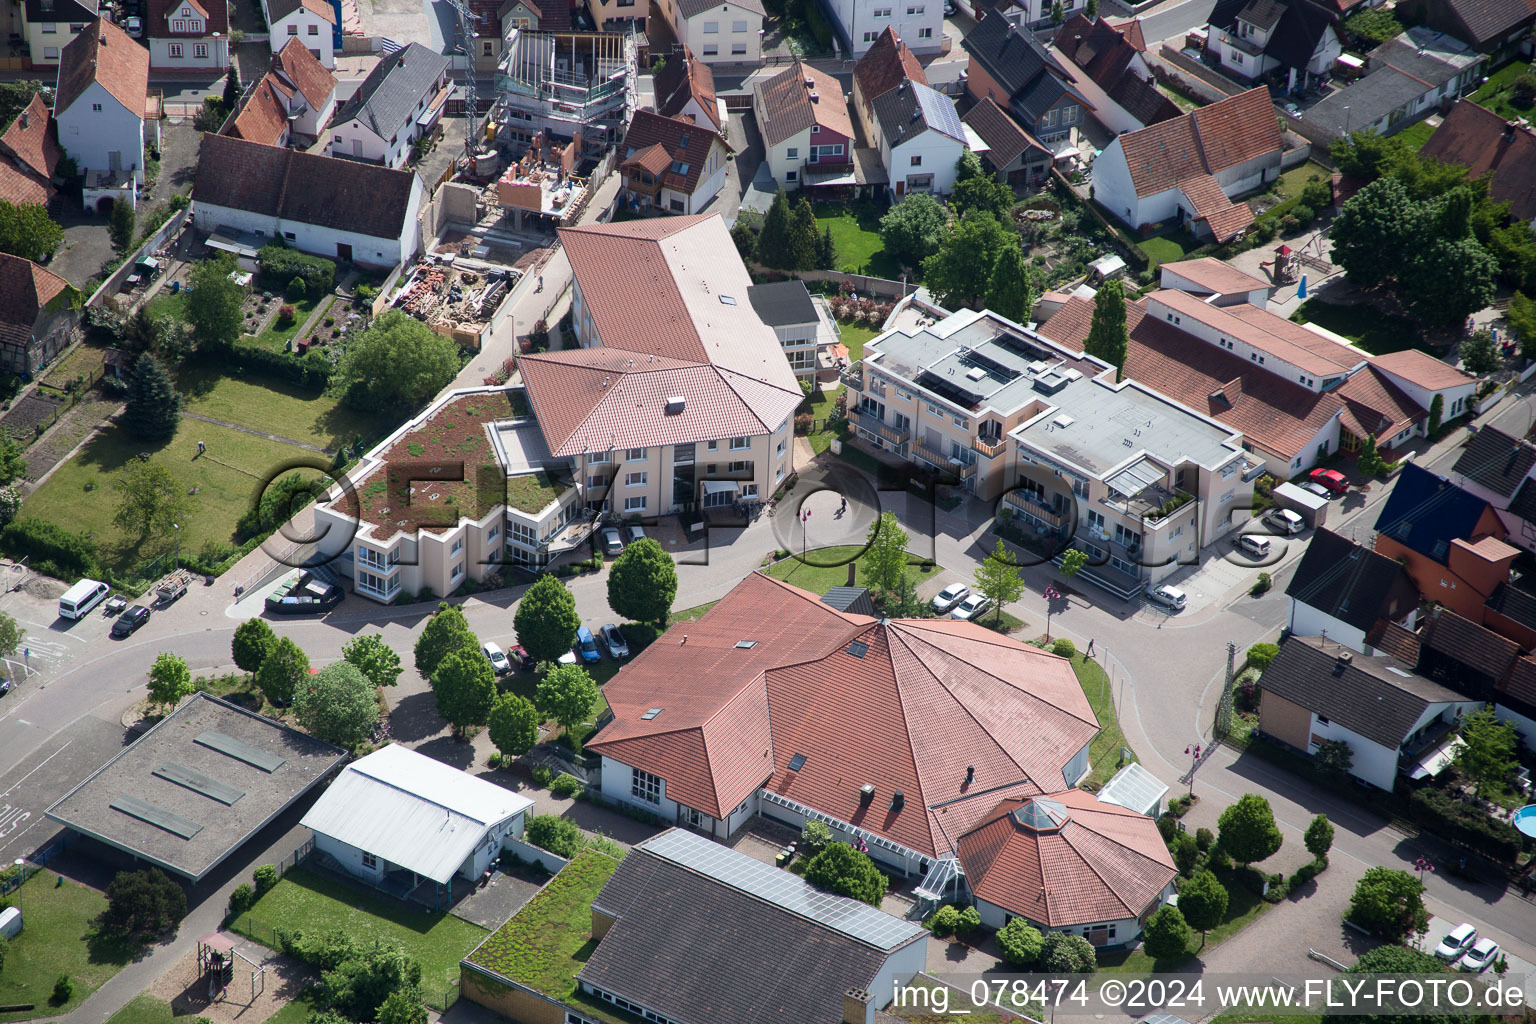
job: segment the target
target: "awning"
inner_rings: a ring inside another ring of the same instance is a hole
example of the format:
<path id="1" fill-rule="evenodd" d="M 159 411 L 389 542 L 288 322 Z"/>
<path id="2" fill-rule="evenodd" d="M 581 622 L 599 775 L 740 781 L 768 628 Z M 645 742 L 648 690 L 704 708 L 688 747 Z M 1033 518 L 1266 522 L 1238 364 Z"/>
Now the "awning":
<path id="1" fill-rule="evenodd" d="M 1415 780 L 1436 776 L 1455 760 L 1460 749 L 1467 745 L 1455 734 L 1448 736 L 1424 753 L 1410 771 L 1410 778 Z"/>
<path id="2" fill-rule="evenodd" d="M 829 186 L 852 186 L 857 184 L 854 164 L 841 165 L 838 170 L 826 172 L 815 172 L 805 171 L 803 178 L 803 184 L 808 187 Z"/>
<path id="3" fill-rule="evenodd" d="M 702 483 L 704 493 L 708 494 L 727 493 L 739 491 L 740 488 L 738 483 L 734 481 L 722 480 L 704 480 Z"/>
<path id="4" fill-rule="evenodd" d="M 232 233 L 224 231 L 215 231 L 206 238 L 206 243 L 209 247 L 230 253 L 239 257 L 250 259 L 256 259 L 259 255 L 259 245 L 253 245 L 240 239 Z"/>
<path id="5" fill-rule="evenodd" d="M 440 90 L 422 113 L 416 120 L 416 124 L 423 129 L 428 129 L 435 125 L 442 114 L 448 97 L 452 91 L 453 86 L 449 85 Z"/>

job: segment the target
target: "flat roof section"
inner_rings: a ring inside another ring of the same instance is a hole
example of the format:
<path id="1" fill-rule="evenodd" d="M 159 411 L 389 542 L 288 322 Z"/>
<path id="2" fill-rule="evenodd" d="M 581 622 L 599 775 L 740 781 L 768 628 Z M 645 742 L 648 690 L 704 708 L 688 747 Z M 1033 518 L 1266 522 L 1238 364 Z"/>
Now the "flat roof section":
<path id="1" fill-rule="evenodd" d="M 136 856 L 175 875 L 196 882 L 344 761 L 346 752 L 282 724 L 201 692 L 193 696 L 47 809 L 47 817 L 79 833 Z"/>

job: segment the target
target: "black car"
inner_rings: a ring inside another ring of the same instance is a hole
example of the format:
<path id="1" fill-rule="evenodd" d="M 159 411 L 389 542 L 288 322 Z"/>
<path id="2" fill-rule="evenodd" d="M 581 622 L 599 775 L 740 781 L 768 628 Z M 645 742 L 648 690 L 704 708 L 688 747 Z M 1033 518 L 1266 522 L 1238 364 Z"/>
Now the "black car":
<path id="1" fill-rule="evenodd" d="M 133 605 L 121 614 L 112 625 L 110 632 L 112 637 L 120 639 L 128 637 L 147 622 L 151 616 L 150 608 L 140 605 Z"/>

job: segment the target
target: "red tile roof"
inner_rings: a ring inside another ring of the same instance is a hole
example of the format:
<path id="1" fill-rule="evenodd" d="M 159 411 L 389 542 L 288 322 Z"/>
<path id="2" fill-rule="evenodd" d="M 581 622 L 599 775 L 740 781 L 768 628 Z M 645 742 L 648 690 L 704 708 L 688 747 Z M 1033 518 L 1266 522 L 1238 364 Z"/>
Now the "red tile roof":
<path id="1" fill-rule="evenodd" d="M 31 203 L 46 205 L 57 192 L 51 181 L 61 155 L 56 128 L 48 108 L 40 95 L 34 95 L 28 105 L 18 114 L 0 138 L 0 199 L 16 204 Z"/>
<path id="2" fill-rule="evenodd" d="M 230 126 L 227 135 L 268 146 L 282 145 L 288 130 L 287 113 L 287 98 L 290 94 L 273 73 L 268 72 L 253 88 L 244 106 Z"/>
<path id="3" fill-rule="evenodd" d="M 148 0 L 144 27 L 146 36 L 151 38 L 174 37 L 208 37 L 215 33 L 228 34 L 229 28 L 227 0 Z M 184 4 L 189 6 L 205 20 L 204 32 L 173 32 L 171 25 L 171 14 Z"/>
<path id="4" fill-rule="evenodd" d="M 1196 221 L 1205 221 L 1214 239 L 1222 243 L 1230 240 L 1243 232 L 1254 220 L 1253 214 L 1246 204 L 1233 204 L 1215 178 L 1207 174 L 1194 174 L 1182 180 L 1179 187 L 1194 208 Z"/>
<path id="5" fill-rule="evenodd" d="M 1109 19 L 1109 23 L 1119 31 L 1125 39 L 1129 42 L 1140 52 L 1145 52 L 1147 47 L 1140 17 L 1130 19 Z"/>
<path id="6" fill-rule="evenodd" d="M 1281 133 L 1267 88 L 1259 87 L 1188 113 L 1119 137 L 1136 195 L 1141 198 L 1168 190 L 1199 174 L 1214 174 L 1281 149 Z"/>
<path id="7" fill-rule="evenodd" d="M 721 147 L 720 161 L 725 160 L 724 145 L 712 125 L 699 125 L 690 120 L 663 116 L 646 110 L 635 111 L 624 141 L 627 154 L 624 162 L 639 161 L 646 170 L 661 177 L 665 186 L 691 195 L 697 190 L 710 154 L 717 147 Z M 673 171 L 672 167 L 686 167 L 687 171 Z"/>
<path id="8" fill-rule="evenodd" d="M 1213 257 L 1202 257 L 1193 259 L 1161 264 L 1161 271 L 1175 274 L 1209 294 L 1229 295 L 1270 288 L 1268 282 L 1241 271 Z"/>
<path id="9" fill-rule="evenodd" d="M 854 134 L 845 96 L 837 79 L 806 64 L 797 62 L 776 77 L 755 86 L 765 117 L 758 127 L 768 145 L 776 145 L 815 125 L 852 139 Z"/>
<path id="10" fill-rule="evenodd" d="M 1248 303 L 1217 308 L 1186 292 L 1164 289 L 1152 293 L 1147 297 L 1149 304 L 1160 304 L 1286 362 L 1309 374 L 1324 376 L 1346 373 L 1367 360 L 1366 355 L 1314 332 L 1301 325 Z"/>
<path id="11" fill-rule="evenodd" d="M 1403 351 L 1372 357 L 1371 362 L 1376 368 L 1431 391 L 1437 391 L 1476 383 L 1476 378 L 1420 350 L 1408 349 Z"/>
<path id="12" fill-rule="evenodd" d="M 336 78 L 298 38 L 292 38 L 272 59 L 271 69 L 286 77 L 298 90 L 312 108 L 320 112 L 335 94 Z"/>
<path id="13" fill-rule="evenodd" d="M 590 749 L 665 778 L 669 798 L 721 818 L 760 787 L 928 855 L 946 852 L 971 819 L 995 803 L 1001 786 L 1018 793 L 1060 788 L 1063 768 L 1097 732 L 1096 720 L 1067 662 L 974 624 L 940 620 L 880 620 L 838 611 L 804 590 L 753 573 L 697 622 L 677 624 L 604 687 L 615 718 L 587 745 Z M 866 782 L 876 786 L 876 798 L 862 805 L 859 790 Z M 954 801 L 973 801 L 985 793 L 985 805 L 960 808 Z M 906 796 L 902 809 L 889 808 L 896 789 Z M 966 766 L 976 768 L 976 780 L 966 786 Z M 793 772 L 788 763 L 798 754 L 805 758 Z M 663 709 L 649 721 L 640 717 L 656 707 Z"/>
<path id="14" fill-rule="evenodd" d="M 0 344 L 25 348 L 31 339 L 34 326 L 40 312 L 70 286 L 67 281 L 32 262 L 12 255 L 0 253 Z"/>
<path id="15" fill-rule="evenodd" d="M 68 109 L 93 81 L 99 81 L 108 92 L 133 114 L 142 119 L 145 112 L 150 64 L 148 50 L 130 37 L 123 29 L 98 17 L 64 47 L 60 60 L 55 112 L 60 113 Z"/>
<path id="16" fill-rule="evenodd" d="M 879 96 L 907 81 L 929 84 L 922 66 L 910 49 L 891 28 L 887 27 L 871 47 L 856 63 L 853 72 L 853 81 L 859 97 L 867 107 Z"/>
<path id="17" fill-rule="evenodd" d="M 691 100 L 705 113 L 716 130 L 720 129 L 717 99 L 712 72 L 709 67 L 685 48 L 681 57 L 669 58 L 665 66 L 654 75 L 653 87 L 658 113 L 668 117 L 678 116 Z M 665 18 L 657 17 L 653 21 L 665 25 Z"/>
<path id="18" fill-rule="evenodd" d="M 1370 366 L 1352 375 L 1335 392 L 1345 400 L 1347 409 L 1343 424 L 1358 437 L 1373 435 L 1384 445 L 1399 433 L 1425 418 L 1426 412 L 1396 385 Z"/>
<path id="19" fill-rule="evenodd" d="M 965 114 L 961 120 L 974 129 L 988 147 L 987 157 L 995 168 L 1007 168 L 1028 149 L 1034 149 L 1048 159 L 1050 151 L 1022 129 L 1012 117 L 988 96 Z"/>
<path id="20" fill-rule="evenodd" d="M 1137 918 L 1154 903 L 1177 874 L 1166 844 L 1162 842 L 1152 819 L 1122 807 L 1105 803 L 1083 790 L 1072 790 L 1041 798 L 1004 800 L 958 843 L 958 851 L 972 894 L 1009 912 L 1053 928 L 1074 925 Z M 1019 821 L 1019 810 L 1042 813 L 1057 821 L 1063 813 L 1066 821 L 1058 827 L 1039 830 Z"/>

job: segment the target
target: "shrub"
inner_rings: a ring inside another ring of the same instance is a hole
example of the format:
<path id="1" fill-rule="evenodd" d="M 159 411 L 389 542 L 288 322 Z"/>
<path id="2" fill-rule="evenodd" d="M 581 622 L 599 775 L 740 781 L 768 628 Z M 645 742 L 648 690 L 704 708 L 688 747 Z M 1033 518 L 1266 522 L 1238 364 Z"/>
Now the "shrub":
<path id="1" fill-rule="evenodd" d="M 1303 864 L 1287 881 L 1288 889 L 1294 890 L 1312 879 L 1326 867 L 1326 860 L 1315 860 Z"/>
<path id="2" fill-rule="evenodd" d="M 1512 96 L 1514 104 L 1525 109 L 1536 103 L 1536 76 L 1528 72 L 1517 76 L 1512 84 Z"/>
<path id="3" fill-rule="evenodd" d="M 1253 644 L 1248 650 L 1246 656 L 1248 665 L 1262 672 L 1279 654 L 1279 645 L 1272 643 L 1263 642 Z"/>
<path id="4" fill-rule="evenodd" d="M 526 823 L 525 838 L 532 844 L 566 859 L 572 859 L 581 848 L 581 834 L 575 823 L 554 815 L 535 815 Z"/>
<path id="5" fill-rule="evenodd" d="M 1232 869 L 1233 863 L 1231 856 L 1219 845 L 1215 845 L 1208 851 L 1206 859 L 1206 868 L 1214 872 L 1225 872 Z"/>
<path id="6" fill-rule="evenodd" d="M 34 518 L 23 518 L 10 523 L 0 531 L 0 551 L 14 559 L 28 558 L 31 569 L 39 574 L 72 581 L 85 577 L 98 577 L 102 574 L 95 541 L 50 522 Z"/>
<path id="7" fill-rule="evenodd" d="M 257 868 L 254 873 L 255 893 L 258 898 L 268 892 L 278 883 L 279 876 L 275 865 L 266 864 Z"/>
<path id="8" fill-rule="evenodd" d="M 829 844 L 834 840 L 830 827 L 823 822 L 813 820 L 807 822 L 802 830 L 799 850 L 807 857 L 813 857 L 818 854 Z"/>
<path id="9" fill-rule="evenodd" d="M 1522 848 L 1522 836 L 1509 822 L 1492 817 L 1477 807 L 1457 801 L 1441 789 L 1418 789 L 1410 796 L 1410 814 L 1416 823 L 1454 843 L 1474 849 L 1502 863 L 1513 863 Z"/>
<path id="10" fill-rule="evenodd" d="M 229 915 L 233 917 L 243 913 L 250 909 L 256 899 L 255 891 L 249 883 L 241 883 L 231 893 L 229 899 Z"/>
<path id="11" fill-rule="evenodd" d="M 1209 851 L 1213 845 L 1215 838 L 1214 834 L 1210 829 L 1202 827 L 1196 830 L 1195 836 L 1198 850 L 1203 853 Z"/>
<path id="12" fill-rule="evenodd" d="M 291 301 L 299 301 L 307 297 L 307 286 L 303 277 L 295 275 L 285 287 L 285 296 Z"/>
<path id="13" fill-rule="evenodd" d="M 1045 936 L 1039 961 L 1040 968 L 1045 972 L 1056 974 L 1093 972 L 1097 966 L 1096 954 L 1090 943 L 1083 936 L 1057 932 L 1052 932 Z"/>
<path id="14" fill-rule="evenodd" d="M 551 795 L 561 799 L 576 797 L 585 788 L 583 783 L 576 777 L 568 773 L 561 773 L 550 786 Z"/>
<path id="15" fill-rule="evenodd" d="M 51 1005 L 61 1006 L 69 1002 L 74 993 L 74 984 L 69 974 L 63 974 L 56 980 L 50 998 Z"/>
<path id="16" fill-rule="evenodd" d="M 1272 587 L 1272 578 L 1270 573 L 1264 572 L 1260 572 L 1256 580 L 1250 589 L 1250 595 L 1257 596 L 1265 593 Z"/>
<path id="17" fill-rule="evenodd" d="M 979 911 L 973 906 L 967 906 L 960 911 L 958 922 L 956 926 L 956 933 L 963 936 L 971 934 L 981 927 L 981 922 Z"/>
<path id="18" fill-rule="evenodd" d="M 1171 843 L 1174 836 L 1178 834 L 1178 826 L 1177 817 L 1166 814 L 1157 820 L 1157 828 L 1165 843 Z"/>
<path id="19" fill-rule="evenodd" d="M 806 881 L 827 891 L 857 899 L 877 907 L 886 890 L 888 881 L 867 855 L 844 843 L 832 843 L 808 861 L 805 875 Z"/>
<path id="20" fill-rule="evenodd" d="M 1052 652 L 1057 655 L 1063 657 L 1070 658 L 1075 655 L 1076 651 L 1075 644 L 1070 639 L 1062 637 L 1055 640 L 1052 646 Z"/>
<path id="21" fill-rule="evenodd" d="M 554 771 L 544 764 L 534 765 L 530 773 L 532 783 L 537 786 L 546 788 L 550 786 L 555 776 Z"/>
<path id="22" fill-rule="evenodd" d="M 335 278 L 335 264 L 330 260 L 306 254 L 276 243 L 262 247 L 258 254 L 260 287 L 269 291 L 285 290 L 296 276 L 304 282 L 308 294 L 320 295 L 333 290 Z"/>
<path id="23" fill-rule="evenodd" d="M 279 307 L 277 318 L 277 323 L 281 326 L 286 326 L 292 323 L 296 318 L 296 307 L 290 304 L 284 304 Z"/>
<path id="24" fill-rule="evenodd" d="M 1278 872 L 1267 877 L 1268 887 L 1261 898 L 1270 903 L 1278 903 L 1288 895 L 1289 885 L 1285 876 Z"/>
<path id="25" fill-rule="evenodd" d="M 933 934 L 937 937 L 947 937 L 954 934 L 959 923 L 960 915 L 959 909 L 952 905 L 946 905 L 939 908 L 931 920 L 930 925 Z"/>
<path id="26" fill-rule="evenodd" d="M 1012 967 L 1028 967 L 1034 965 L 1042 950 L 1044 938 L 1040 931 L 1029 924 L 1024 918 L 1015 917 L 1004 926 L 996 935 L 996 941 L 1003 958 Z"/>
<path id="27" fill-rule="evenodd" d="M 1199 865 L 1201 860 L 1201 853 L 1195 837 L 1186 832 L 1176 833 L 1173 840 L 1168 844 L 1176 867 L 1181 875 L 1190 876 Z"/>

